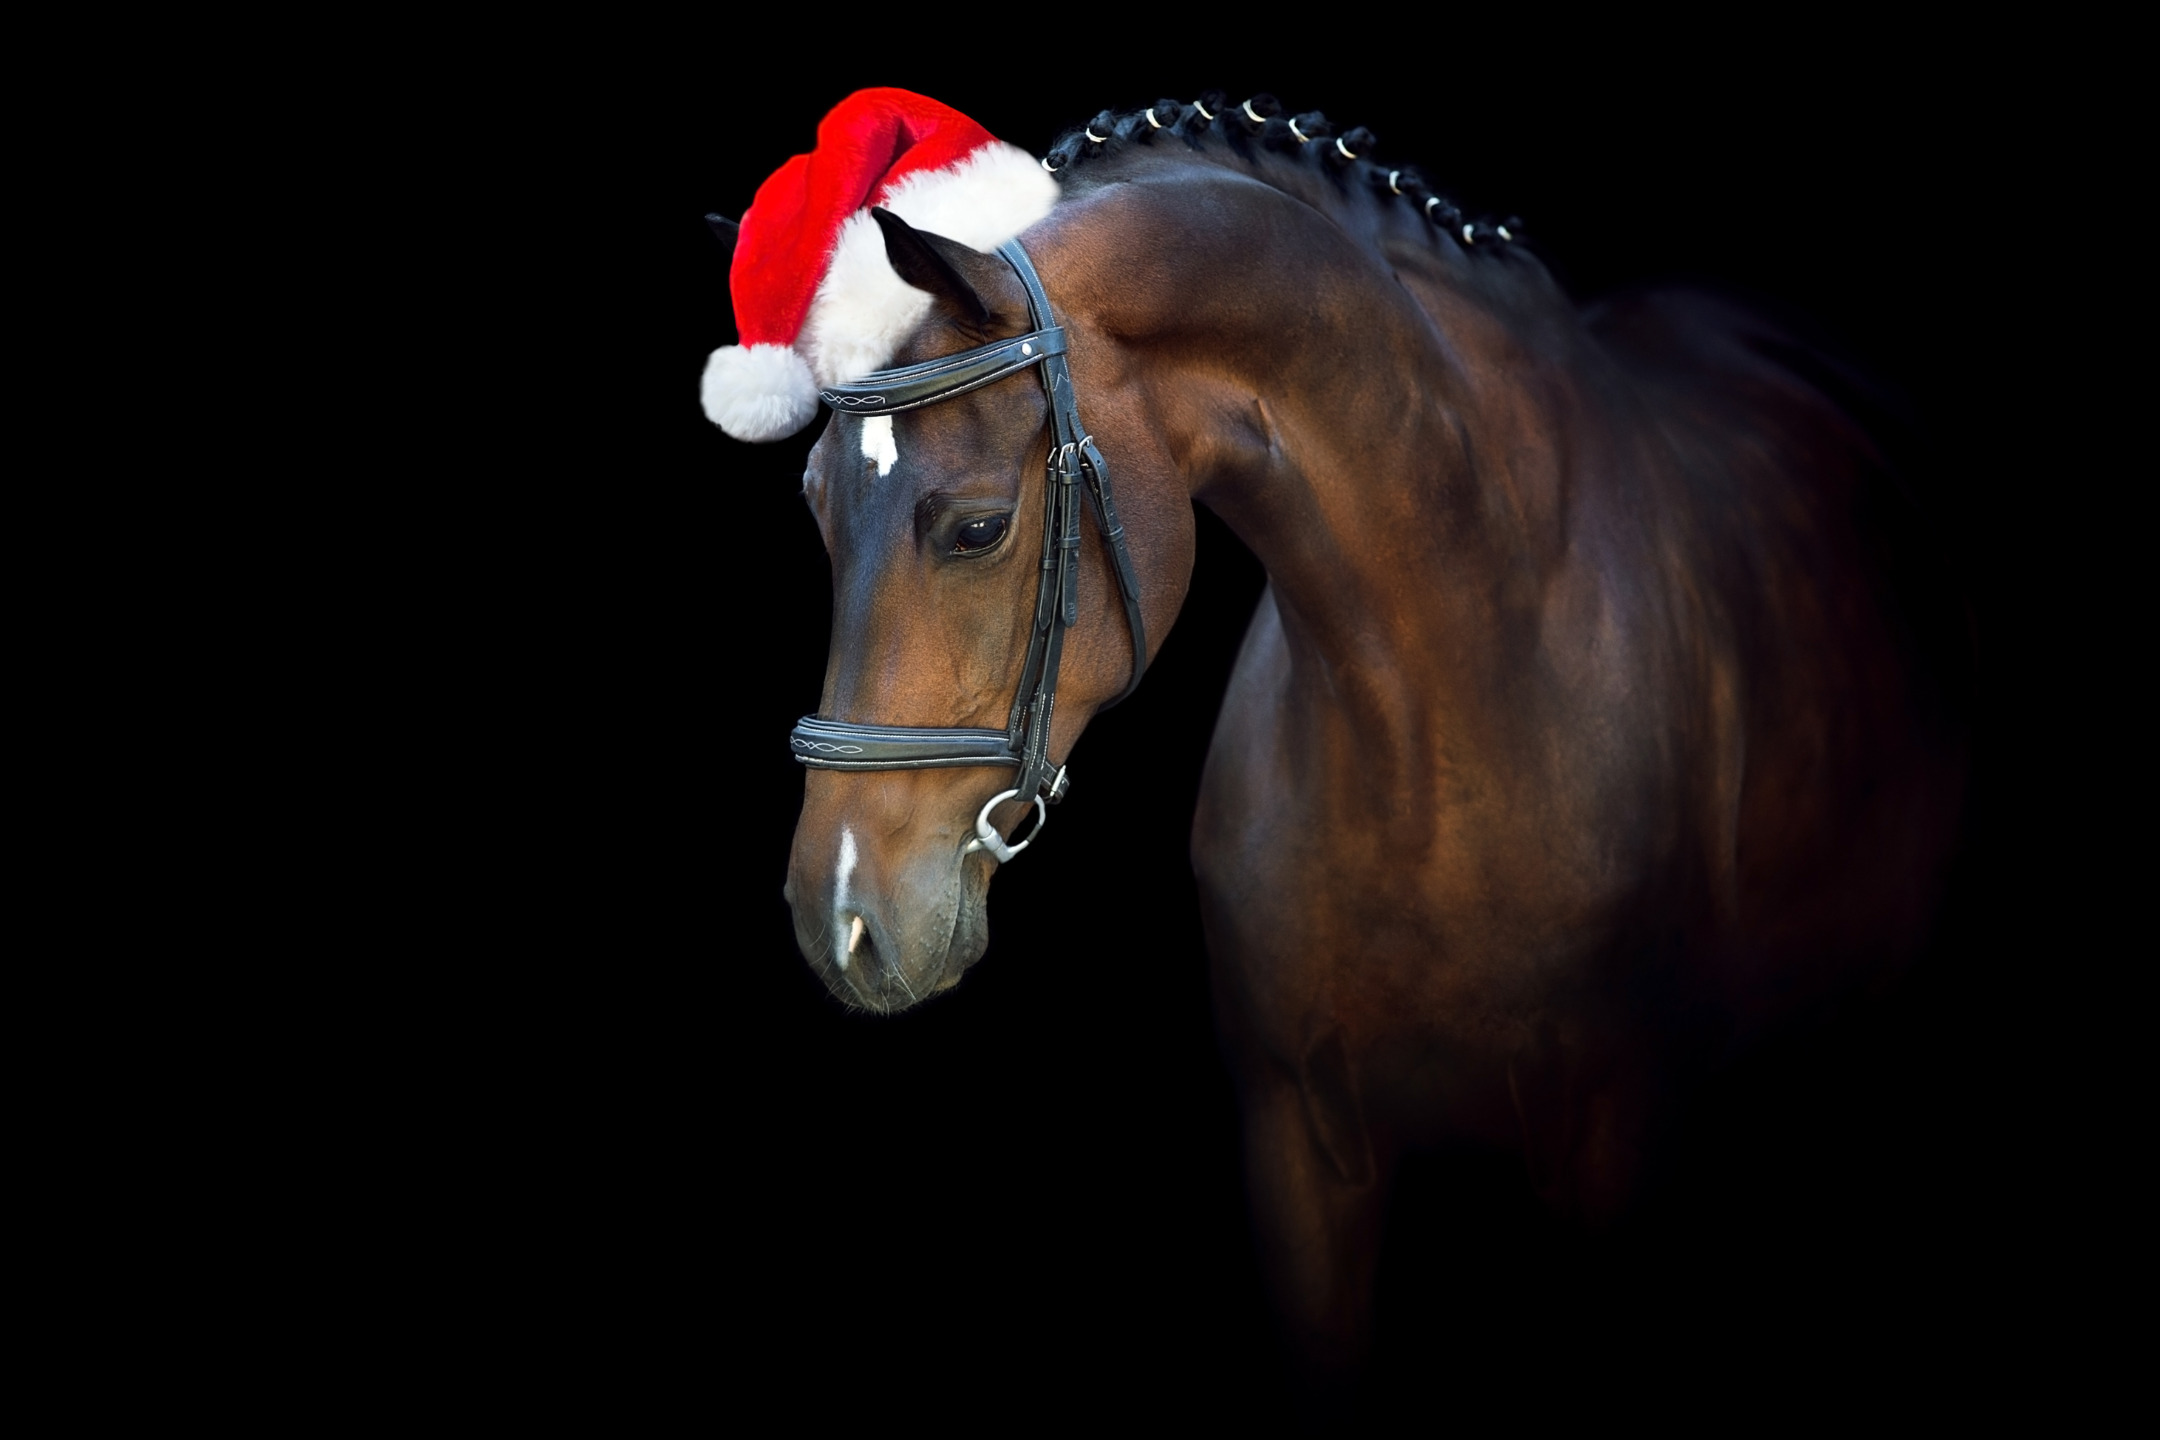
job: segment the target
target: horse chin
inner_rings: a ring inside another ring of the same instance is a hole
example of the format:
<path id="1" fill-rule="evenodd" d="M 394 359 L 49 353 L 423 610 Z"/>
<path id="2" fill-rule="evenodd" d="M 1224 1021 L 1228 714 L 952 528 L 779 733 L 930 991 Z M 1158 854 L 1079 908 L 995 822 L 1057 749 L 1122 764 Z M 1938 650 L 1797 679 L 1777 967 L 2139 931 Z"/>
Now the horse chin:
<path id="1" fill-rule="evenodd" d="M 793 905 L 798 947 L 830 992 L 850 1008 L 880 1014 L 898 1014 L 952 989 L 984 953 L 988 944 L 987 889 L 994 868 L 984 856 L 958 857 L 937 885 L 913 888 L 907 905 L 865 905 L 862 935 L 839 934 L 812 908 Z"/>

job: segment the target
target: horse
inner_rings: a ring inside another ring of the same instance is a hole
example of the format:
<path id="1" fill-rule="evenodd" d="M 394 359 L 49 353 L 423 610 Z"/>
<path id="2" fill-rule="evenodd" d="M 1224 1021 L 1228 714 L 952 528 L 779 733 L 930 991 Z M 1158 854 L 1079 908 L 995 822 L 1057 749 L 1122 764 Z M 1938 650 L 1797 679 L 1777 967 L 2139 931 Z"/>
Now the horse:
<path id="1" fill-rule="evenodd" d="M 1273 1304 L 1314 1385 L 1349 1384 L 1370 1348 L 1375 1263 L 1389 1184 L 1406 1154 L 1458 1137 L 1517 1149 L 1547 1203 L 1594 1225 L 1612 1223 L 1645 1188 L 1676 1108 L 1701 1077 L 1770 1029 L 1897 973 L 1924 940 L 1954 844 L 1969 756 L 1952 604 L 1923 591 L 1908 505 L 1839 368 L 1780 327 L 1720 298 L 1673 289 L 1578 308 L 1510 223 L 1468 219 L 1410 168 L 1381 163 L 1366 132 L 1214 94 L 1094 117 L 1050 149 L 1060 199 L 1015 242 L 1047 296 L 1042 317 L 1016 264 L 880 214 L 888 263 L 933 302 L 895 363 L 931 367 L 1059 325 L 1073 408 L 1117 484 L 1059 500 L 1059 397 L 1016 372 L 888 418 L 836 413 L 812 450 L 803 487 L 833 563 L 833 630 L 818 711 L 801 735 L 940 729 L 1024 736 L 1058 774 L 1090 722 L 1136 684 L 1187 598 L 1197 503 L 1224 520 L 1267 572 L 1221 711 L 1190 830 L 1220 1035 L 1240 1101 L 1250 1203 Z M 981 755 L 973 765 L 809 770 L 784 886 L 802 955 L 843 1003 L 889 1015 L 953 987 L 986 952 L 988 884 L 1041 830 L 1044 808 Z M 1066 589 L 1054 707 L 1026 705 L 1051 566 Z"/>

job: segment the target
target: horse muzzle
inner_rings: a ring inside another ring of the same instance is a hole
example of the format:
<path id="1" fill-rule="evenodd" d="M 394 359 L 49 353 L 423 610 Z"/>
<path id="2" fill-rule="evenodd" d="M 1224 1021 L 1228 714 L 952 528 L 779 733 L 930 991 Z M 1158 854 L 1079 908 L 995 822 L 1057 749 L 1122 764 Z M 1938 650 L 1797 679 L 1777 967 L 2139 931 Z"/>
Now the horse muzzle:
<path id="1" fill-rule="evenodd" d="M 850 1006 L 887 1014 L 905 1010 L 954 985 L 987 948 L 987 889 L 999 861 L 974 822 L 994 809 L 1022 810 L 1018 803 L 983 805 L 952 801 L 950 784 L 925 783 L 927 776 L 812 775 L 796 834 L 785 892 L 792 909 L 798 948 L 834 995 Z M 941 817 L 933 823 L 916 823 L 924 814 Z"/>

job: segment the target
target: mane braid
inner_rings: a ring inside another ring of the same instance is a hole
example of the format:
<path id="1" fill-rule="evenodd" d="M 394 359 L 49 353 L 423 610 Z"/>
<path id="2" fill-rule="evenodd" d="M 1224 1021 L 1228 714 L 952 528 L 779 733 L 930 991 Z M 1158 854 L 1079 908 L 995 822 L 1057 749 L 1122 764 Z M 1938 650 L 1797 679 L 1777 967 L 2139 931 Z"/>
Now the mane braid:
<path id="1" fill-rule="evenodd" d="M 1061 177 L 1071 168 L 1136 146 L 1161 145 L 1172 138 L 1199 152 L 1219 147 L 1245 163 L 1263 169 L 1282 160 L 1307 164 L 1343 184 L 1354 180 L 1417 210 L 1432 228 L 1469 252 L 1499 253 L 1526 240 L 1520 217 L 1470 219 L 1450 200 L 1432 189 L 1415 166 L 1392 164 L 1378 156 L 1378 141 L 1371 130 L 1360 125 L 1341 132 L 1318 110 L 1291 115 L 1274 95 L 1263 92 L 1241 102 L 1229 100 L 1224 92 L 1211 89 L 1189 104 L 1165 97 L 1142 109 L 1122 111 L 1103 110 L 1084 124 L 1066 129 L 1052 144 L 1042 162 L 1043 168 Z"/>

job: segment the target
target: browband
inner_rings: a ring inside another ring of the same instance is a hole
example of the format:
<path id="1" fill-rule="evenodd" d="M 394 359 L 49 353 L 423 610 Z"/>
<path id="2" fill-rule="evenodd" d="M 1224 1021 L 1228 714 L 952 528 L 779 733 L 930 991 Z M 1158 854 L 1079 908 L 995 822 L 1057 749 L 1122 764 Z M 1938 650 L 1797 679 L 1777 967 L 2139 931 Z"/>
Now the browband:
<path id="1" fill-rule="evenodd" d="M 892 414 L 955 397 L 1035 365 L 1049 355 L 1066 353 L 1066 338 L 1062 327 L 1049 327 L 1007 341 L 920 364 L 876 372 L 857 381 L 836 383 L 822 388 L 819 397 L 829 407 L 842 413 Z"/>
<path id="2" fill-rule="evenodd" d="M 1052 765 L 1047 754 L 1065 631 L 1077 621 L 1079 510 L 1090 507 L 1114 567 L 1133 643 L 1133 662 L 1127 685 L 1111 705 L 1133 693 L 1146 666 L 1147 651 L 1137 576 L 1115 508 L 1107 463 L 1079 420 L 1066 357 L 1066 334 L 1053 321 L 1047 296 L 1024 249 L 1014 239 L 998 249 L 1026 289 L 1033 328 L 1028 334 L 919 364 L 873 372 L 857 380 L 821 387 L 821 400 L 837 412 L 866 416 L 891 414 L 952 398 L 1039 364 L 1049 401 L 1050 447 L 1043 544 L 1035 618 L 1007 730 L 881 726 L 804 716 L 791 733 L 791 747 L 800 763 L 816 769 L 870 770 L 1009 765 L 1021 771 L 1009 795 L 1055 804 L 1067 790 L 1064 768 Z M 1094 504 L 1083 508 L 1074 491 L 1084 488 Z M 976 828 L 986 829 L 987 804 Z M 1022 847 L 999 850 L 1001 860 Z"/>

